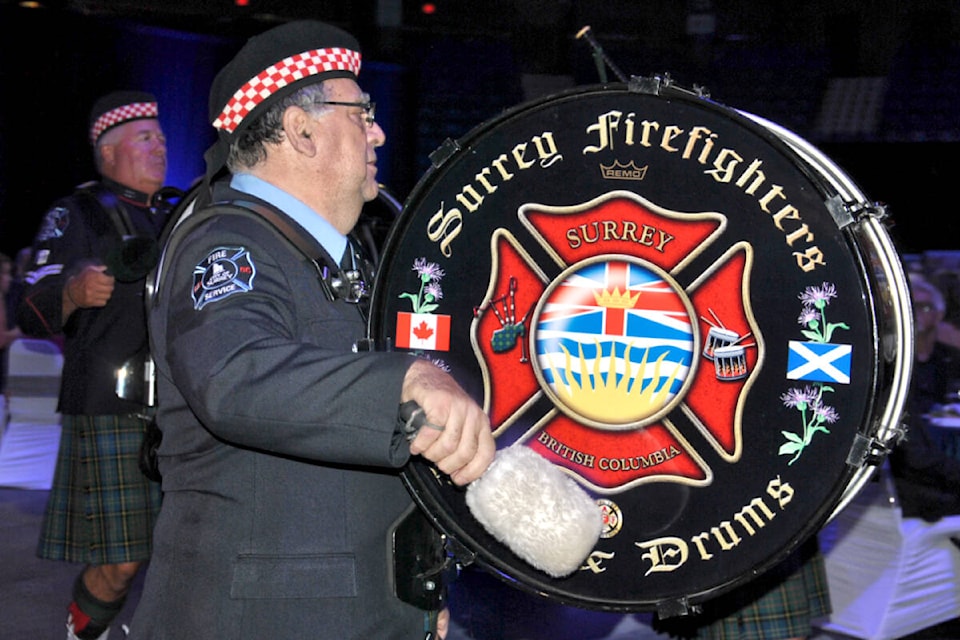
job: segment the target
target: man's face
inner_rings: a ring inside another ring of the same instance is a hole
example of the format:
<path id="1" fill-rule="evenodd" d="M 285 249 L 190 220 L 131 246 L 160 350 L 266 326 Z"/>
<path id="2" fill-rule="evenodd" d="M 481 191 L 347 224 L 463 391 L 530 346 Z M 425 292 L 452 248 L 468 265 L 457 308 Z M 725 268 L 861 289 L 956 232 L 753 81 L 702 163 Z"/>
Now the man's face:
<path id="1" fill-rule="evenodd" d="M 124 123 L 106 132 L 100 144 L 102 160 L 101 171 L 102 175 L 126 186 L 151 195 L 163 186 L 166 176 L 167 162 L 166 141 L 158 120 L 154 119 L 143 119 Z"/>
<path id="2" fill-rule="evenodd" d="M 316 119 L 319 130 L 318 142 L 320 149 L 317 159 L 321 182 L 327 185 L 336 185 L 339 200 L 350 210 L 356 209 L 358 216 L 363 203 L 373 200 L 380 190 L 377 180 L 376 149 L 385 143 L 385 134 L 377 123 L 367 123 L 366 114 L 360 106 L 326 105 Z M 358 103 L 369 102 L 369 96 L 363 93 L 355 81 L 348 79 L 332 79 L 325 82 L 328 101 Z"/>

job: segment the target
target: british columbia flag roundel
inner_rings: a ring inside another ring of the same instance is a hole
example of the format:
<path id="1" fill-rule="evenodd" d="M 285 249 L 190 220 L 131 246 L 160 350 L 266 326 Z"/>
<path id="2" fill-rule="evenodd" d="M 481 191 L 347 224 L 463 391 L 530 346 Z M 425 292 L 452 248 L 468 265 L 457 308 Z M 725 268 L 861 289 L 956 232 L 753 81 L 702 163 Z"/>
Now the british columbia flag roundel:
<path id="1" fill-rule="evenodd" d="M 576 413 L 596 422 L 634 424 L 660 412 L 683 387 L 694 358 L 694 333 L 689 309 L 675 287 L 657 270 L 625 259 L 598 260 L 574 267 L 547 294 L 536 318 L 536 365 L 543 379 L 559 401 Z"/>

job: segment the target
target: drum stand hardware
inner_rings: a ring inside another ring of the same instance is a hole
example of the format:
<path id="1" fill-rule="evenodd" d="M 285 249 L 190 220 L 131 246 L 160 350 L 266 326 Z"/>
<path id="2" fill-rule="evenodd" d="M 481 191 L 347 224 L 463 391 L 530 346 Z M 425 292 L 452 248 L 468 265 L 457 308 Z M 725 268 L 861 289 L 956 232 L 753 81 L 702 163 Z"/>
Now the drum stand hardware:
<path id="1" fill-rule="evenodd" d="M 413 504 L 410 508 L 395 524 L 391 533 L 391 541 L 393 561 L 393 587 L 395 595 L 401 600 L 407 603 L 429 611 L 442 609 L 445 597 L 444 573 L 453 561 L 445 553 L 445 537 L 437 532 L 425 513 Z"/>
<path id="2" fill-rule="evenodd" d="M 673 81 L 669 73 L 647 77 L 632 75 L 628 78 L 609 57 L 602 48 L 592 33 L 591 27 L 587 25 L 577 32 L 575 39 L 585 39 L 591 47 L 593 56 L 601 83 L 607 84 L 606 68 L 610 68 L 619 81 L 627 84 L 630 91 L 655 95 L 659 95 L 662 88 L 673 86 Z M 705 87 L 695 84 L 689 93 L 701 98 L 709 98 L 709 92 Z"/>
<path id="3" fill-rule="evenodd" d="M 609 67 L 621 82 L 627 82 L 627 78 L 619 68 L 608 57 L 592 34 L 591 27 L 588 25 L 582 28 L 575 36 L 576 39 L 585 38 L 593 50 L 593 55 L 598 72 L 602 82 L 606 83 L 606 67 Z"/>

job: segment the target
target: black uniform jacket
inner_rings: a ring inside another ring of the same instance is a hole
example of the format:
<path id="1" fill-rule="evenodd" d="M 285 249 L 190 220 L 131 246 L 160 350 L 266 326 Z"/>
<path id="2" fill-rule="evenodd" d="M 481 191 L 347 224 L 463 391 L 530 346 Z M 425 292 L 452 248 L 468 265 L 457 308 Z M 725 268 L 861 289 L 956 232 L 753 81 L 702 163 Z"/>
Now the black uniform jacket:
<path id="1" fill-rule="evenodd" d="M 165 497 L 155 533 L 154 554 L 132 628 L 132 639 L 218 638 L 223 640 L 423 638 L 424 613 L 396 598 L 393 591 L 390 527 L 413 505 L 397 471 L 409 459 L 409 446 L 396 429 L 401 383 L 412 356 L 405 353 L 355 353 L 353 343 L 364 336 L 365 326 L 355 305 L 325 297 L 315 266 L 268 224 L 239 215 L 222 215 L 196 226 L 163 262 L 161 283 L 148 317 L 159 376 L 158 422 L 164 436 L 158 453 Z M 221 186 L 215 190 L 214 200 L 252 198 Z"/>
<path id="2" fill-rule="evenodd" d="M 116 370 L 147 347 L 144 301 L 145 268 L 139 279 L 116 281 L 114 292 L 105 307 L 76 310 L 64 326 L 62 322 L 62 290 L 67 280 L 90 264 L 113 264 L 126 238 L 135 235 L 152 241 L 159 236 L 167 215 L 147 206 L 147 196 L 110 181 L 103 181 L 103 185 L 116 197 L 113 201 L 125 211 L 134 230 L 118 227 L 97 200 L 81 190 L 56 202 L 46 214 L 33 244 L 33 260 L 26 277 L 28 286 L 18 308 L 17 321 L 25 334 L 36 337 L 64 336 L 65 350 L 58 410 L 62 413 L 73 415 L 122 415 L 140 410 L 142 405 L 117 397 Z"/>

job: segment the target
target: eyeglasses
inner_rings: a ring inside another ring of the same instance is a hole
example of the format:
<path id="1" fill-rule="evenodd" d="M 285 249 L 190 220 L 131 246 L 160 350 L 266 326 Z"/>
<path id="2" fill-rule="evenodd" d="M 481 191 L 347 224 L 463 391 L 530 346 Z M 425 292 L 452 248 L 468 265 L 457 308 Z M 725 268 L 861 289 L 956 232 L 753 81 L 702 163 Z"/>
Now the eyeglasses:
<path id="1" fill-rule="evenodd" d="M 317 103 L 320 104 L 342 106 L 348 106 L 361 108 L 364 112 L 364 120 L 368 126 L 372 126 L 375 121 L 375 102 L 370 101 L 360 102 L 321 101 Z"/>

